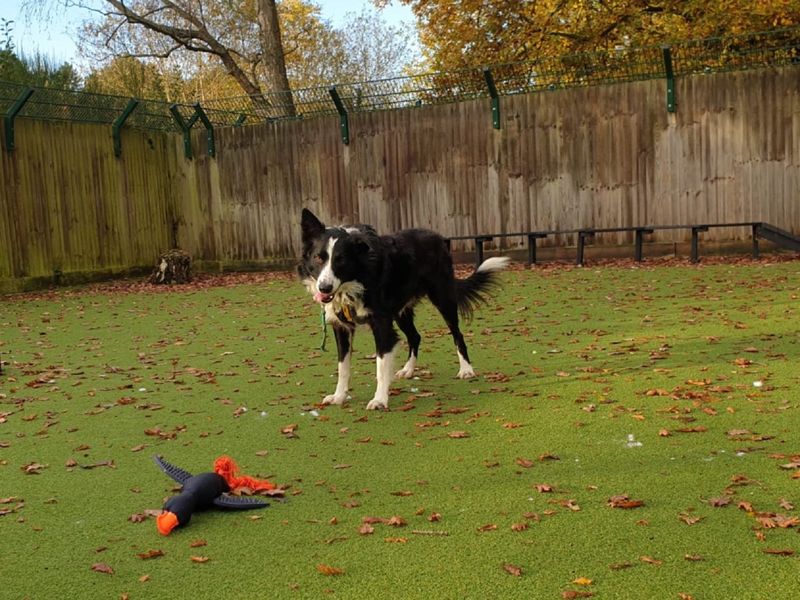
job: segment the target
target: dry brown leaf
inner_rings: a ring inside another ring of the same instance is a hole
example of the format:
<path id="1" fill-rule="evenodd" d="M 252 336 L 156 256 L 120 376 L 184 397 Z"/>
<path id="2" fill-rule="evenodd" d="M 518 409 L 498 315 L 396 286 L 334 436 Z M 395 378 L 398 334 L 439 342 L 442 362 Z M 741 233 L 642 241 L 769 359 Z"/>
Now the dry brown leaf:
<path id="1" fill-rule="evenodd" d="M 485 524 L 485 525 L 478 527 L 477 530 L 479 532 L 487 532 L 497 530 L 498 526 L 495 524 Z"/>
<path id="2" fill-rule="evenodd" d="M 625 493 L 620 495 L 616 495 L 609 498 L 607 503 L 611 508 L 630 509 L 641 507 L 645 504 L 643 500 L 632 500 Z"/>
<path id="3" fill-rule="evenodd" d="M 344 574 L 344 570 L 325 564 L 318 564 L 316 567 L 318 571 L 322 574 L 326 576 L 338 576 Z"/>
<path id="4" fill-rule="evenodd" d="M 646 555 L 644 556 L 640 556 L 640 561 L 657 566 L 663 564 L 663 561 L 662 561 Z"/>
<path id="5" fill-rule="evenodd" d="M 205 563 L 209 561 L 209 557 L 201 556 L 190 556 L 190 560 L 195 563 Z"/>
<path id="6" fill-rule="evenodd" d="M 363 523 L 359 529 L 359 534 L 362 535 L 369 535 L 374 533 L 374 528 L 371 524 L 367 523 Z"/>
<path id="7" fill-rule="evenodd" d="M 192 541 L 189 545 L 190 548 L 194 548 L 206 546 L 207 545 L 207 541 L 203 539 L 199 539 Z"/>
<path id="8" fill-rule="evenodd" d="M 114 574 L 114 571 L 112 567 L 105 563 L 95 563 L 91 566 L 91 570 L 97 572 L 107 574 Z"/>
<path id="9" fill-rule="evenodd" d="M 152 549 L 142 553 L 137 553 L 137 556 L 142 559 L 145 560 L 156 558 L 164 556 L 164 552 L 156 549 Z"/>
<path id="10" fill-rule="evenodd" d="M 592 584 L 593 580 L 584 577 L 580 577 L 575 579 L 572 583 L 578 585 L 587 586 Z"/>
<path id="11" fill-rule="evenodd" d="M 469 436 L 468 432 L 464 431 L 453 431 L 448 433 L 448 437 L 451 438 L 456 439 L 460 439 L 469 437 Z"/>
<path id="12" fill-rule="evenodd" d="M 533 467 L 535 463 L 532 460 L 524 458 L 518 457 L 516 460 L 516 464 L 524 468 L 529 468 Z"/>
<path id="13" fill-rule="evenodd" d="M 768 548 L 763 550 L 764 553 L 773 555 L 784 556 L 793 556 L 796 552 L 792 549 L 780 549 Z"/>
<path id="14" fill-rule="evenodd" d="M 503 566 L 503 570 L 507 573 L 513 576 L 518 577 L 522 576 L 522 568 L 513 564 L 505 563 Z"/>

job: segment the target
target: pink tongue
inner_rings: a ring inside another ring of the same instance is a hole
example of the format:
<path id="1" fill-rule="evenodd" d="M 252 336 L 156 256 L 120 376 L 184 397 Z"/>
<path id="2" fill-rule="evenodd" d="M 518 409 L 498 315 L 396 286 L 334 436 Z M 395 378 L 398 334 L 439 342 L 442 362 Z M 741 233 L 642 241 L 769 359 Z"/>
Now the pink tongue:
<path id="1" fill-rule="evenodd" d="M 315 301 L 319 303 L 323 303 L 324 299 L 328 296 L 325 294 L 320 293 L 322 292 L 317 291 L 314 295 L 313 297 Z"/>

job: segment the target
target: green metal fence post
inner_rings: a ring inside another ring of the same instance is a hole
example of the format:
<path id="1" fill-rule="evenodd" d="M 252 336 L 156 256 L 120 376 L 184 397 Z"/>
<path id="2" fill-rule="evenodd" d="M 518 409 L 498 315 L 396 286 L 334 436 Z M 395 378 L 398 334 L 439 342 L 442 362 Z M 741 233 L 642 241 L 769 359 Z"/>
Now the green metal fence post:
<path id="1" fill-rule="evenodd" d="M 673 114 L 676 110 L 675 95 L 675 79 L 672 60 L 671 48 L 668 46 L 663 46 L 662 49 L 663 57 L 667 86 L 667 111 Z"/>
<path id="2" fill-rule="evenodd" d="M 495 84 L 493 76 L 489 68 L 485 68 L 483 71 L 484 76 L 491 99 L 492 119 L 493 129 L 500 129 L 500 100 L 498 91 Z"/>
<path id="3" fill-rule="evenodd" d="M 213 126 L 199 102 L 194 104 L 195 114 L 206 128 L 207 134 L 207 154 L 213 158 L 215 155 L 215 139 Z"/>
<path id="4" fill-rule="evenodd" d="M 114 153 L 117 158 L 121 155 L 121 129 L 125 122 L 138 105 L 139 101 L 132 98 L 129 101 L 123 111 L 115 120 L 112 125 L 112 133 Z"/>
<path id="5" fill-rule="evenodd" d="M 14 121 L 16 117 L 33 94 L 35 89 L 27 87 L 7 111 L 4 117 L 5 141 L 5 149 L 10 152 L 14 150 Z"/>
<path id="6" fill-rule="evenodd" d="M 340 117 L 340 127 L 342 140 L 343 144 L 348 145 L 350 140 L 349 135 L 349 127 L 348 114 L 343 102 L 335 86 L 331 86 L 328 91 L 332 98 Z"/>
<path id="7" fill-rule="evenodd" d="M 184 141 L 184 152 L 187 159 L 192 159 L 192 153 L 190 133 L 191 126 L 195 122 L 197 115 L 196 115 L 187 123 L 181 115 L 177 104 L 172 104 L 169 109 L 176 123 L 182 132 Z"/>

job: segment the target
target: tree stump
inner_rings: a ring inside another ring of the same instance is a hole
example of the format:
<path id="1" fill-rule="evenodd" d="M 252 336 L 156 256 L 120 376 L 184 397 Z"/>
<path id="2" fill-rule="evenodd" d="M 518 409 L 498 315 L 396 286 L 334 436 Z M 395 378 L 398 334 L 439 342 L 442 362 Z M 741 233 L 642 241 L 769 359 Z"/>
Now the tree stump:
<path id="1" fill-rule="evenodd" d="M 180 249 L 172 249 L 160 254 L 154 270 L 149 279 L 150 283 L 157 284 L 187 283 L 191 281 L 190 266 L 191 268 L 191 258 L 188 253 Z"/>

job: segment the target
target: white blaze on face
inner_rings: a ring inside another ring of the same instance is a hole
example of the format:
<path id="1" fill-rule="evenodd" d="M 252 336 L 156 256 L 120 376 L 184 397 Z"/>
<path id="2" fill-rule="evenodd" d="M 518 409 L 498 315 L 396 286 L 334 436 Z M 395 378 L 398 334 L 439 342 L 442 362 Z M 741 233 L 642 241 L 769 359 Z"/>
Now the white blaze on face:
<path id="1" fill-rule="evenodd" d="M 321 292 L 321 288 L 329 287 L 335 293 L 341 283 L 339 279 L 334 275 L 332 268 L 332 262 L 334 247 L 339 238 L 330 238 L 326 250 L 328 257 L 317 279 L 317 290 Z"/>

